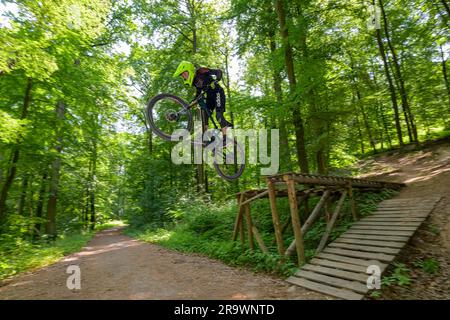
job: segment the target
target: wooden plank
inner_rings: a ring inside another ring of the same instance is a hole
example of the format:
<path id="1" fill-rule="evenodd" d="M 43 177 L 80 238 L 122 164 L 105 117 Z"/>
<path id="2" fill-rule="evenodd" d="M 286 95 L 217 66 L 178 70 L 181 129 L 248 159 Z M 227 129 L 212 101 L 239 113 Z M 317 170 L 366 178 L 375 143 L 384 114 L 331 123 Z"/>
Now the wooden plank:
<path id="1" fill-rule="evenodd" d="M 428 217 L 429 214 L 375 214 L 371 216 L 373 217 L 382 218 L 404 218 L 408 217 L 413 218 L 420 218 L 424 219 Z"/>
<path id="2" fill-rule="evenodd" d="M 340 237 L 340 238 L 334 241 L 333 243 L 344 243 L 358 245 L 378 246 L 381 247 L 398 248 L 402 248 L 405 246 L 405 242 L 382 241 L 372 240 L 366 240 L 350 238 L 344 238 Z"/>
<path id="3" fill-rule="evenodd" d="M 326 190 L 323 194 L 321 198 L 316 206 L 313 210 L 313 211 L 307 219 L 303 225 L 301 229 L 302 234 L 305 234 L 310 228 L 317 218 L 320 216 L 321 210 L 327 199 L 329 198 L 330 192 L 329 190 Z M 296 243 L 295 239 L 294 239 L 289 246 L 285 253 L 285 255 L 291 255 L 293 254 L 296 247 Z"/>
<path id="4" fill-rule="evenodd" d="M 315 291 L 329 295 L 335 297 L 342 299 L 349 300 L 361 300 L 364 296 L 361 294 L 356 293 L 350 290 L 344 289 L 340 289 L 330 286 L 311 281 L 302 278 L 294 277 L 289 277 L 286 281 L 293 284 Z"/>
<path id="5" fill-rule="evenodd" d="M 353 234 L 349 233 L 345 232 L 347 233 L 342 234 L 337 240 L 345 238 L 352 239 L 372 240 L 391 241 L 405 242 L 405 243 L 409 240 L 409 236 L 402 236 L 382 235 L 378 235 L 358 234 Z"/>
<path id="6" fill-rule="evenodd" d="M 428 213 L 432 211 L 430 210 L 378 210 L 372 213 L 374 214 L 372 215 L 379 214 L 419 214 L 430 214 Z"/>
<path id="7" fill-rule="evenodd" d="M 390 207 L 384 206 L 380 206 L 376 209 L 379 211 L 431 211 L 433 207 L 429 206 L 430 207 L 410 207 L 388 206 Z"/>
<path id="8" fill-rule="evenodd" d="M 407 213 L 412 214 L 410 213 L 417 214 L 421 214 L 430 212 L 432 210 L 425 209 L 421 210 L 405 209 L 406 210 L 394 209 L 390 210 L 386 209 L 379 209 L 375 211 L 374 210 L 373 214 L 380 213 L 392 214 L 395 213 L 403 213 L 401 214 Z"/>
<path id="9" fill-rule="evenodd" d="M 267 190 L 265 191 L 264 191 L 251 198 L 248 199 L 241 203 L 241 205 L 245 205 L 251 202 L 268 194 L 269 191 Z"/>
<path id="10" fill-rule="evenodd" d="M 334 268 L 343 270 L 352 271 L 360 273 L 366 273 L 367 269 L 368 266 L 373 264 L 371 263 L 367 263 L 367 265 L 357 265 L 343 262 L 339 262 L 326 259 L 314 258 L 309 261 L 310 264 L 317 265 Z M 382 273 L 384 270 L 384 268 L 382 269 L 380 268 Z M 387 266 L 383 265 L 383 267 Z"/>
<path id="11" fill-rule="evenodd" d="M 310 228 L 314 222 L 318 217 L 320 214 L 322 208 L 326 201 L 329 197 L 330 195 L 330 191 L 326 190 L 313 210 L 311 214 L 305 222 L 302 228 L 302 233 L 305 234 Z"/>
<path id="12" fill-rule="evenodd" d="M 239 229 L 239 233 L 241 245 L 244 246 L 245 242 L 245 233 L 244 228 L 243 215 L 240 220 Z"/>
<path id="13" fill-rule="evenodd" d="M 360 230 L 381 230 L 385 231 L 389 230 L 398 231 L 414 231 L 418 228 L 417 227 L 403 226 L 398 226 L 370 225 L 355 225 L 350 228 L 353 230 L 357 229 Z"/>
<path id="14" fill-rule="evenodd" d="M 316 253 L 321 252 L 325 246 L 329 238 L 331 232 L 336 222 L 337 218 L 347 194 L 347 190 L 343 191 L 336 207 L 331 218 L 326 227 L 326 229 L 316 250 Z"/>
<path id="15" fill-rule="evenodd" d="M 235 221 L 235 223 L 232 237 L 232 241 L 235 241 L 237 237 L 238 232 L 241 230 L 242 217 L 244 212 L 243 208 L 240 205 L 240 203 L 242 203 L 244 199 L 244 193 L 241 193 L 238 199 L 238 205 L 239 211 Z"/>
<path id="16" fill-rule="evenodd" d="M 351 250 L 342 249 L 334 248 L 325 248 L 324 252 L 329 253 L 358 258 L 367 259 L 371 259 L 378 260 L 386 262 L 392 262 L 395 257 L 394 255 L 390 255 L 381 253 L 375 253 L 363 252 Z"/>
<path id="17" fill-rule="evenodd" d="M 407 219 L 411 218 L 418 219 L 422 219 L 422 220 L 428 217 L 429 213 L 423 213 L 419 214 L 409 213 L 375 213 L 363 218 L 366 219 L 381 219 L 385 218 L 387 219 L 391 218 L 400 219 Z"/>
<path id="18" fill-rule="evenodd" d="M 297 276 L 301 276 L 302 271 L 305 270 L 311 271 L 324 274 L 338 278 L 339 278 L 366 283 L 367 280 L 369 276 L 368 274 L 340 270 L 338 269 L 321 266 L 309 264 L 307 264 L 302 267 L 302 270 L 298 271 L 295 275 Z"/>
<path id="19" fill-rule="evenodd" d="M 362 251 L 366 252 L 383 253 L 396 255 L 400 252 L 400 248 L 393 248 L 374 246 L 363 245 L 359 245 L 344 243 L 338 242 L 334 242 L 329 244 L 329 247 L 336 248 L 340 248 L 345 249 Z"/>
<path id="20" fill-rule="evenodd" d="M 250 204 L 246 204 L 245 206 L 244 204 L 245 217 L 246 215 L 247 229 L 248 239 L 250 250 L 254 250 L 253 232 L 252 227 L 253 225 L 250 213 Z"/>
<path id="21" fill-rule="evenodd" d="M 255 237 L 256 241 L 258 244 L 260 248 L 264 253 L 268 254 L 269 252 L 260 234 L 255 226 L 256 225 L 252 225 L 252 230 Z"/>
<path id="22" fill-rule="evenodd" d="M 403 221 L 420 222 L 422 222 L 426 220 L 427 218 L 427 216 L 421 216 L 423 217 L 417 216 L 378 216 L 374 216 L 375 219 L 382 219 L 384 220 L 380 222 L 389 222 L 392 220 L 388 220 L 389 218 L 396 219 L 403 219 Z M 412 220 L 409 219 L 416 219 L 416 221 Z"/>
<path id="23" fill-rule="evenodd" d="M 382 271 L 383 270 L 387 267 L 387 264 L 383 263 L 378 260 L 370 259 L 365 259 L 355 258 L 323 252 L 316 256 L 316 257 L 321 259 L 325 259 L 335 261 L 342 263 L 352 264 L 354 265 L 361 266 L 367 269 L 368 266 L 373 265 L 378 265 Z"/>
<path id="24" fill-rule="evenodd" d="M 421 202 L 413 201 L 395 202 L 391 201 L 384 201 L 380 203 L 379 202 L 378 206 L 387 206 L 385 205 L 394 206 L 423 206 L 432 205 L 436 203 L 436 201 L 425 201 Z"/>
<path id="25" fill-rule="evenodd" d="M 352 184 L 349 184 L 348 189 L 349 198 L 350 206 L 352 214 L 353 219 L 356 221 L 359 219 L 359 215 L 357 211 L 356 206 L 355 200 L 353 194 L 353 189 L 351 185 Z"/>
<path id="26" fill-rule="evenodd" d="M 403 236 L 410 237 L 415 233 L 412 231 L 397 231 L 389 230 L 385 231 L 381 230 L 366 230 L 354 229 L 350 229 L 346 231 L 346 233 L 351 234 L 373 235 L 379 235 L 384 236 L 382 235 L 395 236 Z"/>
<path id="27" fill-rule="evenodd" d="M 305 270 L 301 270 L 294 276 L 301 278 L 305 278 L 305 279 L 329 285 L 336 286 L 334 287 L 349 289 L 359 293 L 366 294 L 368 291 L 367 285 L 360 282 L 355 281 L 351 281 L 333 277 Z"/>
<path id="28" fill-rule="evenodd" d="M 301 227 L 300 219 L 298 210 L 297 197 L 295 187 L 295 181 L 286 176 L 283 177 L 286 182 L 288 190 L 288 198 L 290 209 L 293 230 L 295 238 L 295 243 L 297 254 L 298 261 L 298 265 L 302 265 L 305 260 L 305 256 L 303 238 Z"/>
<path id="29" fill-rule="evenodd" d="M 376 222 L 376 221 L 383 222 L 402 222 L 406 221 L 411 222 L 423 222 L 424 220 L 424 218 L 404 217 L 399 218 L 393 217 L 377 217 L 367 216 L 369 217 L 365 217 L 363 221 L 362 219 L 361 221 Z"/>
<path id="30" fill-rule="evenodd" d="M 413 204 L 418 205 L 431 203 L 435 203 L 437 201 L 434 199 L 414 198 L 410 198 L 412 199 L 403 199 L 400 201 L 401 199 L 397 199 L 397 201 L 394 201 L 394 199 L 388 199 L 381 202 L 380 204 Z"/>
<path id="31" fill-rule="evenodd" d="M 282 236 L 279 218 L 279 216 L 276 205 L 276 199 L 275 188 L 272 181 L 268 179 L 267 183 L 268 187 L 271 210 L 272 218 L 275 232 L 275 236 L 277 241 L 278 252 L 282 257 L 284 253 L 284 244 Z"/>
<path id="32" fill-rule="evenodd" d="M 392 222 L 376 221 L 361 221 L 357 223 L 354 224 L 354 226 L 399 226 L 410 227 L 414 227 L 416 228 L 420 226 L 422 222 L 420 221 L 413 222 L 406 220 L 404 221 L 399 221 L 395 222 L 391 221 Z"/>
<path id="33" fill-rule="evenodd" d="M 420 199 L 413 198 L 409 199 L 388 199 L 381 202 L 380 204 L 424 204 L 433 203 L 437 202 L 437 198 L 435 199 Z"/>

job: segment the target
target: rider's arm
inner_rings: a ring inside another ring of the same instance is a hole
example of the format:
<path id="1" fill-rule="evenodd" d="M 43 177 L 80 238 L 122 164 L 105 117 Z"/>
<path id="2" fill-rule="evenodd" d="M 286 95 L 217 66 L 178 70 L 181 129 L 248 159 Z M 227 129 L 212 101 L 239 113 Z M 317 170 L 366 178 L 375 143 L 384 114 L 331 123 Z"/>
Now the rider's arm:
<path id="1" fill-rule="evenodd" d="M 223 73 L 220 69 L 209 69 L 209 72 L 213 79 L 217 81 L 220 81 L 222 79 Z"/>

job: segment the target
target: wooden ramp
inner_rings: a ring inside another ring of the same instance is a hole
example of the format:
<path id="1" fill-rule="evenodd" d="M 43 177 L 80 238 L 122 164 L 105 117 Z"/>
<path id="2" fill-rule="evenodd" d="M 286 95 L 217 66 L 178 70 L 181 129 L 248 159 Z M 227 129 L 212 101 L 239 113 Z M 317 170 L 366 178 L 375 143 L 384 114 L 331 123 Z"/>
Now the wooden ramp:
<path id="1" fill-rule="evenodd" d="M 377 265 L 382 273 L 395 258 L 434 208 L 441 197 L 431 198 L 391 199 L 382 202 L 374 213 L 361 219 L 337 239 L 329 244 L 325 249 L 305 265 L 293 276 L 285 280 L 292 284 L 339 298 L 350 300 L 361 300 L 369 290 L 367 286 L 367 279 L 372 273 L 366 273 L 368 266 Z"/>

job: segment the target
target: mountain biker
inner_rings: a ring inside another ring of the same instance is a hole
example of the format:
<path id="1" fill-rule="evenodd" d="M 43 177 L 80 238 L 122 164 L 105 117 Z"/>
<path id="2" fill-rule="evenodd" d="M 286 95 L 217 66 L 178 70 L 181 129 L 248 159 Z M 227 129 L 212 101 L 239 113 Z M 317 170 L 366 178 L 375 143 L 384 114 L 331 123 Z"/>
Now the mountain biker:
<path id="1" fill-rule="evenodd" d="M 204 67 L 196 68 L 192 62 L 186 61 L 181 61 L 173 75 L 175 77 L 181 76 L 184 80 L 184 84 L 188 86 L 193 86 L 197 89 L 195 98 L 204 92 L 206 93 L 206 107 L 211 113 L 215 110 L 216 114 L 216 118 L 220 125 L 224 137 L 225 137 L 227 128 L 232 128 L 232 124 L 224 118 L 225 106 L 226 100 L 223 88 L 218 83 L 222 78 L 222 71 L 219 69 L 213 69 Z M 204 110 L 202 110 L 202 116 L 207 130 L 208 118 Z"/>

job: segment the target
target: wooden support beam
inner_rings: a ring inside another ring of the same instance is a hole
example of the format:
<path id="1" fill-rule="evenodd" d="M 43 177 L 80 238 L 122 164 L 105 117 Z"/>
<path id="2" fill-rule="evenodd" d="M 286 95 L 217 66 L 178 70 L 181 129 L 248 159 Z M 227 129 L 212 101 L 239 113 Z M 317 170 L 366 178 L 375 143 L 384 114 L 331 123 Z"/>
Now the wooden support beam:
<path id="1" fill-rule="evenodd" d="M 359 218 L 359 215 L 357 211 L 355 200 L 353 194 L 353 189 L 350 183 L 349 182 L 348 189 L 348 193 L 351 210 L 354 222 L 355 220 L 356 222 Z"/>
<path id="2" fill-rule="evenodd" d="M 326 190 L 308 218 L 302 227 L 301 230 L 302 235 L 306 234 L 307 230 L 308 231 L 315 221 L 320 215 L 321 210 L 324 205 L 329 197 L 331 193 L 329 190 Z M 287 250 L 286 249 L 285 255 L 289 256 L 293 254 L 295 249 L 296 249 L 296 241 L 294 240 L 290 245 Z"/>
<path id="3" fill-rule="evenodd" d="M 316 251 L 316 253 L 320 253 L 322 251 L 326 244 L 332 230 L 334 226 L 338 216 L 341 208 L 346 197 L 348 191 L 346 190 L 345 189 L 342 193 L 337 205 L 332 216 L 330 221 L 328 222 L 324 235 L 323 235 L 318 247 Z"/>
<path id="4" fill-rule="evenodd" d="M 262 251 L 267 254 L 270 253 L 265 245 L 263 240 L 257 229 L 253 224 L 252 226 L 252 230 L 255 237 L 256 241 L 258 244 L 261 250 Z"/>
<path id="5" fill-rule="evenodd" d="M 247 199 L 239 205 L 245 205 L 259 198 L 261 198 L 268 194 L 269 191 L 267 190 L 265 191 L 264 191 L 256 195 L 251 198 Z"/>
<path id="6" fill-rule="evenodd" d="M 269 194 L 272 218 L 274 227 L 278 250 L 280 256 L 283 256 L 284 250 L 284 245 L 281 230 L 280 224 L 279 217 L 276 205 L 276 201 L 275 188 L 271 180 L 268 180 L 267 182 Z"/>
<path id="7" fill-rule="evenodd" d="M 284 234 L 287 229 L 291 224 L 291 218 L 289 214 L 286 219 L 281 228 L 281 233 Z M 276 243 L 276 239 L 273 239 L 271 243 L 272 245 Z"/>
<path id="8" fill-rule="evenodd" d="M 251 250 L 254 250 L 253 233 L 253 226 L 251 217 L 250 212 L 250 206 L 248 203 L 244 205 L 244 209 L 246 218 L 247 226 L 248 238 L 249 246 Z"/>
<path id="9" fill-rule="evenodd" d="M 245 242 L 244 236 L 245 236 L 244 232 L 243 219 L 243 215 L 241 215 L 241 218 L 239 222 L 241 223 L 239 223 L 239 227 L 240 241 L 242 246 L 244 246 Z"/>
<path id="10" fill-rule="evenodd" d="M 298 210 L 297 197 L 295 189 L 295 182 L 289 176 L 285 176 L 284 178 L 288 187 L 289 201 L 292 223 L 292 225 L 295 237 L 295 243 L 297 254 L 298 262 L 299 266 L 303 264 L 305 260 L 304 246 L 300 220 Z"/>
<path id="11" fill-rule="evenodd" d="M 236 217 L 233 233 L 232 237 L 232 241 L 235 241 L 237 237 L 238 232 L 240 231 L 240 227 L 243 213 L 243 209 L 241 205 L 240 205 L 243 201 L 245 197 L 245 192 L 243 192 L 237 195 L 238 199 L 238 213 Z"/>
<path id="12" fill-rule="evenodd" d="M 309 207 L 309 194 L 307 193 L 304 197 L 303 201 L 304 209 L 304 214 L 302 215 L 302 219 L 307 219 L 307 216 L 308 218 L 310 212 Z"/>

